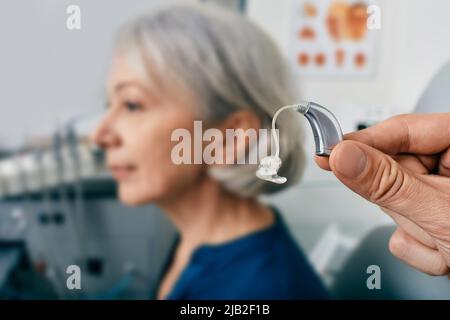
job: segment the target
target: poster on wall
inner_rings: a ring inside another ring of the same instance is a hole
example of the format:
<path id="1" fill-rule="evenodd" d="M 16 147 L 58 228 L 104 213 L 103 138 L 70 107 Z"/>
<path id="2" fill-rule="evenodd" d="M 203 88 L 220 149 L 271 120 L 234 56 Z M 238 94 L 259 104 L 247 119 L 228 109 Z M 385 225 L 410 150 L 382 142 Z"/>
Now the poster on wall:
<path id="1" fill-rule="evenodd" d="M 299 73 L 303 76 L 343 76 L 347 77 L 370 76 L 374 74 L 376 59 L 376 41 L 380 30 L 370 30 L 367 26 L 367 21 L 369 17 L 368 7 L 377 4 L 374 0 L 294 0 L 293 5 L 291 27 L 291 58 Z"/>

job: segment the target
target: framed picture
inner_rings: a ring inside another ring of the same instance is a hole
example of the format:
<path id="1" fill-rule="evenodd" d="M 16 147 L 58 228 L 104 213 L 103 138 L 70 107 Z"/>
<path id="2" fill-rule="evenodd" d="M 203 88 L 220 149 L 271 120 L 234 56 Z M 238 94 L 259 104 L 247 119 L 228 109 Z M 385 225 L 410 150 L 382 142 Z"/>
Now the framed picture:
<path id="1" fill-rule="evenodd" d="M 367 0 L 294 0 L 293 3 L 291 23 L 291 44 L 290 57 L 297 70 L 304 76 L 314 76 L 318 75 L 333 76 L 368 76 L 373 75 L 375 68 L 376 53 L 375 48 L 379 30 L 373 30 L 368 27 L 368 20 L 370 16 L 370 6 L 375 5 L 375 1 Z"/>

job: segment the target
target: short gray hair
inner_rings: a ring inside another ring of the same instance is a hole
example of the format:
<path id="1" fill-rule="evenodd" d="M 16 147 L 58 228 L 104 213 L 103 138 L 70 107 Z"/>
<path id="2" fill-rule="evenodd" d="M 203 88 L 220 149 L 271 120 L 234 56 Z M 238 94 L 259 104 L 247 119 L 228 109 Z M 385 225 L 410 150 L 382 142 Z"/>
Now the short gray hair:
<path id="1" fill-rule="evenodd" d="M 157 9 L 134 19 L 122 27 L 118 41 L 117 49 L 129 56 L 134 56 L 150 81 L 160 84 L 165 81 L 172 86 L 177 83 L 188 89 L 198 100 L 202 116 L 205 120 L 214 121 L 222 120 L 235 111 L 247 109 L 255 113 L 259 118 L 262 128 L 270 129 L 272 117 L 279 107 L 296 102 L 291 76 L 285 60 L 270 37 L 248 19 L 234 12 L 205 5 L 172 5 Z M 239 164 L 216 167 L 210 167 L 209 174 L 221 182 L 225 188 L 242 196 L 253 196 L 272 193 L 283 189 L 299 180 L 304 168 L 303 131 L 299 119 L 293 115 L 293 111 L 286 111 L 279 117 L 277 124 L 280 134 L 280 157 L 283 163 L 279 173 L 289 179 L 285 185 L 278 185 L 258 179 L 255 174 L 258 165 L 250 164 Z"/>

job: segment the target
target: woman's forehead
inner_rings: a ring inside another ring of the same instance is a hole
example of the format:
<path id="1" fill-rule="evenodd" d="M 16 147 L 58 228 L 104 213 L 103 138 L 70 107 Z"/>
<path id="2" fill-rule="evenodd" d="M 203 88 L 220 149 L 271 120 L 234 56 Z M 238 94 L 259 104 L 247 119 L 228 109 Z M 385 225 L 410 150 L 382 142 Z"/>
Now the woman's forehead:
<path id="1" fill-rule="evenodd" d="M 144 75 L 144 72 L 132 64 L 129 59 L 122 56 L 118 56 L 113 59 L 110 67 L 107 79 L 106 87 L 108 94 L 112 94 L 126 87 L 133 87 L 145 91 L 149 90 L 148 82 Z"/>
<path id="2" fill-rule="evenodd" d="M 107 79 L 107 85 L 108 89 L 112 90 L 122 83 L 130 83 L 139 86 L 146 87 L 146 81 L 143 75 L 143 72 L 141 71 L 130 62 L 130 60 L 122 56 L 118 56 L 113 58 L 109 71 Z"/>

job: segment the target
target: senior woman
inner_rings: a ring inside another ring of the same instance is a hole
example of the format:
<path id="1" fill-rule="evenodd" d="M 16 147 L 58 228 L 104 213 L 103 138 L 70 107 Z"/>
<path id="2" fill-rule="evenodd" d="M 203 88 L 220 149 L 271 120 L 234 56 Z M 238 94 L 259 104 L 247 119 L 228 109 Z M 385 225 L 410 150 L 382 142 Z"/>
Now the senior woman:
<path id="1" fill-rule="evenodd" d="M 120 31 L 107 86 L 109 105 L 107 113 L 93 135 L 94 142 L 106 151 L 108 166 L 117 181 L 120 200 L 125 204 L 136 206 L 152 202 L 159 206 L 169 217 L 179 232 L 152 296 L 158 299 L 317 299 L 327 298 L 327 292 L 289 232 L 279 212 L 273 207 L 265 205 L 258 200 L 259 195 L 280 191 L 288 185 L 276 185 L 260 180 L 255 176 L 257 164 L 175 164 L 171 156 L 174 145 L 171 133 L 180 128 L 193 132 L 194 120 L 201 120 L 205 128 L 228 129 L 269 129 L 272 117 L 279 106 L 295 101 L 285 63 L 279 52 L 268 36 L 242 16 L 221 9 L 202 6 L 172 5 L 151 12 L 129 22 Z M 279 120 L 282 167 L 281 174 L 287 177 L 290 184 L 299 180 L 304 162 L 300 128 L 297 120 L 288 115 Z M 255 148 L 255 141 L 245 141 L 232 146 L 234 159 Z M 224 143 L 217 146 L 218 153 L 225 154 L 228 146 Z"/>

